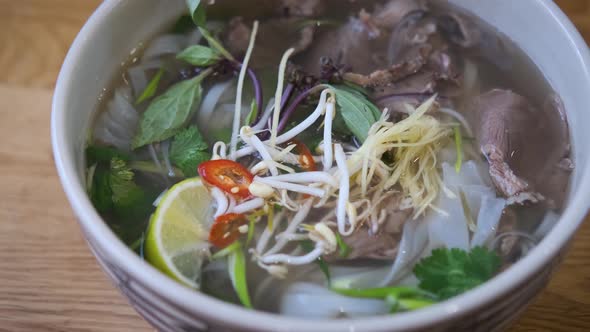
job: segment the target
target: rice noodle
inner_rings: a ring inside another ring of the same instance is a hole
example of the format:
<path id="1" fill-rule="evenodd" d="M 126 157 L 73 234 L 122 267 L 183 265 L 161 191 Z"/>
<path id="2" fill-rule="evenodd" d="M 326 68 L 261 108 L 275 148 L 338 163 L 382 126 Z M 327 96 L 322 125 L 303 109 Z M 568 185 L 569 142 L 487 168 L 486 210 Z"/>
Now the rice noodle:
<path id="1" fill-rule="evenodd" d="M 241 120 L 242 102 L 242 95 L 245 76 L 247 72 L 249 62 L 254 46 L 259 25 L 258 21 L 254 21 L 249 43 L 244 59 L 242 63 L 241 68 L 239 75 L 237 88 L 236 93 L 236 100 L 234 117 L 233 124 L 232 134 L 230 144 L 230 158 L 235 161 L 236 158 L 236 154 L 238 138 L 240 127 Z"/>
<path id="2" fill-rule="evenodd" d="M 200 108 L 197 117 L 197 124 L 203 124 L 208 125 L 215 110 L 221 99 L 225 95 L 229 88 L 233 87 L 233 83 L 230 79 L 228 81 L 216 84 L 211 87 L 204 97 Z"/>
<path id="3" fill-rule="evenodd" d="M 162 156 L 163 158 L 164 164 L 168 173 L 167 175 L 170 177 L 175 177 L 176 175 L 174 169 L 170 160 L 170 152 L 169 154 L 170 146 L 170 140 L 166 140 L 161 143 Z"/>

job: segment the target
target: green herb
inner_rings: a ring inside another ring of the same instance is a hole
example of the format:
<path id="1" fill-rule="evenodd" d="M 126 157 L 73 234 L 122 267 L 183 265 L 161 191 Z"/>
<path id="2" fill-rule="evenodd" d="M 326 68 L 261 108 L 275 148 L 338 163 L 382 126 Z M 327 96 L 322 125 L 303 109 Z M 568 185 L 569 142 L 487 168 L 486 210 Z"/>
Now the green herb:
<path id="1" fill-rule="evenodd" d="M 436 303 L 436 299 L 434 295 L 423 291 L 417 288 L 407 287 L 383 287 L 381 288 L 358 289 L 338 288 L 332 288 L 333 291 L 342 295 L 357 298 L 368 298 L 384 300 L 391 306 L 390 312 L 406 311 L 419 309 Z"/>
<path id="2" fill-rule="evenodd" d="M 460 129 L 457 125 L 454 128 L 455 144 L 457 152 L 457 157 L 455 165 L 455 169 L 458 174 L 461 171 L 463 155 L 462 142 L 462 137 Z"/>
<path id="3" fill-rule="evenodd" d="M 187 177 L 192 177 L 197 175 L 197 168 L 200 163 L 211 159 L 211 155 L 207 152 L 208 146 L 196 126 L 190 126 L 177 134 L 172 142 L 170 150 L 170 160 L 182 170 L 183 174 Z"/>
<path id="4" fill-rule="evenodd" d="M 165 140 L 177 134 L 190 118 L 201 101 L 202 93 L 201 81 L 212 72 L 210 70 L 206 70 L 198 76 L 192 79 L 183 81 L 176 84 L 169 89 L 162 95 L 153 100 L 146 111 L 142 115 L 140 120 L 138 132 L 133 142 L 133 148 L 138 148 L 148 144 Z"/>
<path id="5" fill-rule="evenodd" d="M 205 7 L 200 0 L 186 0 L 187 5 L 191 16 L 193 21 L 196 25 L 200 27 L 205 25 L 206 21 L 206 12 Z"/>
<path id="6" fill-rule="evenodd" d="M 392 296 L 388 296 L 385 300 L 391 307 L 390 312 L 394 313 L 402 311 L 409 311 L 421 309 L 437 302 L 429 299 L 424 299 L 416 298 L 418 299 L 411 298 L 407 299 L 401 298 L 397 298 Z"/>
<path id="7" fill-rule="evenodd" d="M 184 34 L 190 31 L 195 28 L 195 24 L 193 21 L 191 16 L 187 15 L 182 15 L 176 22 L 174 26 L 171 31 L 172 33 L 177 34 Z"/>
<path id="8" fill-rule="evenodd" d="M 341 117 L 349 131 L 363 142 L 366 140 L 370 128 L 375 122 L 379 120 L 381 114 L 378 108 L 362 94 L 358 91 L 346 86 L 328 86 L 335 91 L 336 99 L 339 109 L 336 113 L 336 118 Z M 335 118 L 335 124 L 337 121 Z"/>
<path id="9" fill-rule="evenodd" d="M 336 233 L 335 232 L 336 236 L 337 243 L 339 250 L 339 255 L 341 258 L 345 258 L 349 256 L 352 251 L 352 249 L 349 245 L 345 243 L 341 236 L 337 231 Z"/>
<path id="10" fill-rule="evenodd" d="M 96 164 L 95 170 L 90 191 L 90 197 L 96 209 L 102 214 L 114 212 L 119 217 L 134 219 L 141 218 L 149 211 L 153 198 L 137 185 L 134 180 L 134 174 L 132 170 L 128 165 L 126 161 L 114 156 L 110 162 L 103 162 Z"/>
<path id="11" fill-rule="evenodd" d="M 213 49 L 212 48 L 200 45 L 194 45 L 190 46 L 181 52 L 176 56 L 177 59 L 182 60 L 192 65 L 197 66 L 201 66 L 203 67 L 212 65 L 219 61 L 221 57 L 220 53 Z"/>
<path id="12" fill-rule="evenodd" d="M 398 298 L 421 297 L 427 297 L 434 298 L 433 295 L 415 288 L 409 287 L 382 287 L 380 288 L 370 288 L 366 289 L 348 288 L 332 288 L 332 290 L 342 295 L 359 298 L 365 298 L 384 299 L 389 296 L 392 296 Z"/>
<path id="13" fill-rule="evenodd" d="M 253 99 L 250 106 L 250 111 L 246 118 L 245 123 L 249 125 L 253 124 L 253 123 L 256 119 L 258 115 L 258 106 L 255 99 Z"/>
<path id="14" fill-rule="evenodd" d="M 161 68 L 151 80 L 146 87 L 140 96 L 136 101 L 136 105 L 140 104 L 145 101 L 153 97 L 155 94 L 158 88 L 161 79 L 166 69 L 162 68 Z"/>
<path id="15" fill-rule="evenodd" d="M 240 250 L 241 246 L 239 242 L 240 241 L 236 241 L 234 242 L 228 246 L 217 252 L 211 256 L 211 260 L 217 260 L 228 256 L 232 253 L 237 250 Z"/>
<path id="16" fill-rule="evenodd" d="M 109 171 L 101 167 L 96 167 L 92 181 L 92 185 L 89 192 L 91 200 L 94 206 L 98 212 L 102 214 L 111 211 L 113 207 L 112 194 L 110 183 Z"/>
<path id="17" fill-rule="evenodd" d="M 87 165 L 92 165 L 98 163 L 109 163 L 114 158 L 116 158 L 127 161 L 130 159 L 128 155 L 112 147 L 92 145 L 87 147 L 85 152 L 87 163 Z"/>
<path id="18" fill-rule="evenodd" d="M 434 249 L 431 256 L 423 259 L 414 267 L 414 273 L 420 281 L 419 287 L 424 290 L 435 294 L 442 299 L 446 299 L 460 294 L 478 286 L 493 277 L 500 267 L 501 261 L 497 254 L 482 247 L 477 247 L 468 252 L 456 248 L 452 249 Z"/>
<path id="19" fill-rule="evenodd" d="M 222 45 L 209 31 L 202 27 L 198 27 L 203 36 L 211 47 L 219 52 L 222 56 L 231 61 L 236 61 L 229 51 L 226 50 Z"/>
<path id="20" fill-rule="evenodd" d="M 145 202 L 146 196 L 144 192 L 134 181 L 134 172 L 127 166 L 126 162 L 115 157 L 111 162 L 111 169 L 110 182 L 112 193 L 112 197 L 114 208 L 122 212 L 130 211 L 128 209 L 134 209 Z"/>
<path id="21" fill-rule="evenodd" d="M 328 285 L 331 285 L 331 276 L 328 264 L 325 261 L 322 257 L 319 257 L 315 262 L 317 263 L 321 271 L 322 271 L 326 278 Z M 305 241 L 300 241 L 300 245 L 305 252 L 310 252 L 314 250 L 314 243 L 310 240 L 303 240 Z"/>
<path id="22" fill-rule="evenodd" d="M 152 161 L 130 161 L 129 166 L 132 170 L 137 171 L 144 173 L 161 174 L 162 170 Z M 172 167 L 176 177 L 184 177 L 184 173 L 180 169 L 176 167 Z"/>
<path id="23" fill-rule="evenodd" d="M 233 286 L 242 304 L 247 308 L 252 308 L 248 288 L 246 274 L 246 268 L 245 257 L 240 242 L 235 242 L 238 243 L 237 248 L 232 251 L 228 258 L 228 263 L 230 271 L 230 277 Z"/>

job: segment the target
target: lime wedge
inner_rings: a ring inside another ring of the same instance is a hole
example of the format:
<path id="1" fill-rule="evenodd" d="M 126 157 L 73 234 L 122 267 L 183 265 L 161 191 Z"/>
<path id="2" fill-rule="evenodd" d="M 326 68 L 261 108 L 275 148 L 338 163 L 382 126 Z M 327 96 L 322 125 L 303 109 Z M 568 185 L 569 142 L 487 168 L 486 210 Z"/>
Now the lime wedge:
<path id="1" fill-rule="evenodd" d="M 199 178 L 191 178 L 176 184 L 164 195 L 151 219 L 147 233 L 144 251 L 147 261 L 169 276 L 190 287 L 198 289 L 200 280 L 202 264 L 206 256 L 208 245 L 207 241 L 209 224 L 213 217 L 212 198 Z"/>

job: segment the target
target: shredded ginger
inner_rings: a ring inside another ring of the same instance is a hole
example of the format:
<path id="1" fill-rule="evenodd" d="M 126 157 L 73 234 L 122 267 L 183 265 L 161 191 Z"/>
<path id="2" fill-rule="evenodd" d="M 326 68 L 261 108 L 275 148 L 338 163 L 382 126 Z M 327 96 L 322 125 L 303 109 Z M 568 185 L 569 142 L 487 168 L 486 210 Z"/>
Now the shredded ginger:
<path id="1" fill-rule="evenodd" d="M 404 195 L 410 198 L 415 211 L 414 219 L 430 208 L 437 210 L 433 203 L 442 187 L 442 182 L 437 165 L 436 151 L 446 144 L 453 132 L 451 126 L 443 123 L 426 113 L 433 107 L 436 96 L 434 96 L 415 109 L 408 105 L 409 116 L 395 124 L 386 120 L 389 115 L 385 114 L 371 128 L 367 139 L 357 151 L 353 152 L 348 161 L 349 168 L 353 170 L 362 189 L 363 197 L 371 183 L 381 183 L 383 191 L 388 190 L 398 184 Z M 390 152 L 393 159 L 391 166 L 382 161 L 383 154 Z"/>

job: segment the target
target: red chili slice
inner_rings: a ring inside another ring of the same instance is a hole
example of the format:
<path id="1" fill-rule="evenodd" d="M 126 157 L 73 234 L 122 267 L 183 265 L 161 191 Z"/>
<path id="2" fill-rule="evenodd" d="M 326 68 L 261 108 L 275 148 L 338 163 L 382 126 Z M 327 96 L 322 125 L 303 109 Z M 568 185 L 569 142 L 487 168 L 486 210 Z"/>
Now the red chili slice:
<path id="1" fill-rule="evenodd" d="M 217 160 L 213 160 L 201 163 L 198 168 L 198 172 L 204 181 L 211 185 L 219 188 L 227 193 L 238 197 L 245 198 L 249 197 L 250 193 L 248 189 L 253 180 L 253 175 L 242 165 L 234 161 L 222 159 Z"/>
<path id="2" fill-rule="evenodd" d="M 302 142 L 296 139 L 292 139 L 288 144 L 296 144 L 295 151 L 299 156 L 299 162 L 302 169 L 306 171 L 316 171 L 317 169 L 315 161 L 311 152 L 307 146 Z"/>
<path id="3" fill-rule="evenodd" d="M 230 213 L 217 217 L 210 231 L 209 238 L 210 243 L 219 248 L 223 248 L 233 243 L 240 236 L 239 227 L 248 223 L 247 219 L 243 214 Z"/>

